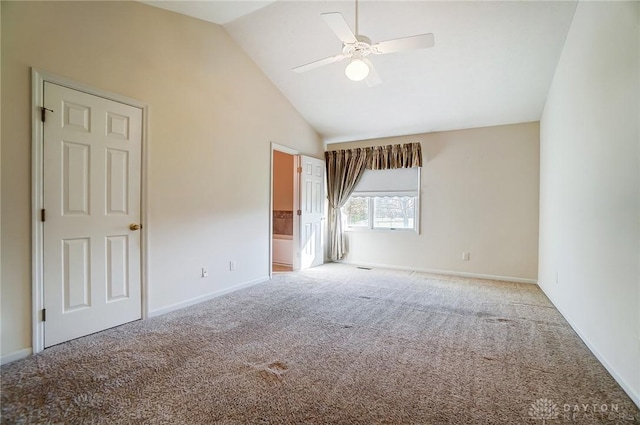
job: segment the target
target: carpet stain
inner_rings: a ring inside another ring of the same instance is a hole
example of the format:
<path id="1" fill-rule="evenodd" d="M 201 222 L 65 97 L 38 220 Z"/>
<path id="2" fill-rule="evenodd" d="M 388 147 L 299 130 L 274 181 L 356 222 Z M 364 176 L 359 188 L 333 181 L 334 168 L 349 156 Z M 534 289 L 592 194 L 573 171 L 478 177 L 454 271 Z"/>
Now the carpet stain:
<path id="1" fill-rule="evenodd" d="M 533 323 L 537 325 L 550 326 L 559 327 L 563 327 L 565 328 L 569 326 L 565 323 L 559 323 L 550 321 L 540 320 L 533 320 L 526 318 L 520 318 L 523 320 Z"/>
<path id="2" fill-rule="evenodd" d="M 484 320 L 487 322 L 492 323 L 509 323 L 513 322 L 512 320 L 503 318 L 489 318 Z"/>
<path id="3" fill-rule="evenodd" d="M 277 372 L 283 372 L 287 370 L 288 370 L 288 366 L 282 362 L 278 361 L 271 363 L 267 366 L 267 369 Z"/>
<path id="4" fill-rule="evenodd" d="M 276 384 L 282 381 L 283 377 L 279 374 L 267 369 L 268 370 L 263 370 L 258 372 L 258 376 L 263 379 L 266 383 L 271 384 Z"/>
<path id="5" fill-rule="evenodd" d="M 280 361 L 275 361 L 265 366 L 260 370 L 258 371 L 258 375 L 262 380 L 271 385 L 278 384 L 284 379 L 284 374 L 288 371 L 288 366 L 284 363 Z"/>
<path id="6" fill-rule="evenodd" d="M 512 302 L 511 305 L 515 305 L 529 307 L 540 308 L 544 308 L 554 310 L 556 309 L 551 305 L 545 305 L 526 303 L 516 302 Z"/>

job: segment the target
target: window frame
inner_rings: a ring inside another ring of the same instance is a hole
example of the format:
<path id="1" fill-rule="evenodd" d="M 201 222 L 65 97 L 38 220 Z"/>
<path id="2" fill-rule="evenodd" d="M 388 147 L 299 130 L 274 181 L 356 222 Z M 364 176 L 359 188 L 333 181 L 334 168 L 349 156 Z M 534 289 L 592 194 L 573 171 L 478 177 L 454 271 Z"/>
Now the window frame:
<path id="1" fill-rule="evenodd" d="M 348 225 L 347 218 L 342 206 L 341 211 L 343 218 L 343 227 L 345 232 L 414 232 L 419 235 L 421 234 L 420 225 L 421 186 L 421 167 L 417 167 L 417 182 L 418 184 L 417 191 L 401 191 L 403 190 L 372 192 L 373 191 L 359 192 L 353 192 L 349 197 L 348 203 L 352 197 L 367 198 L 368 211 L 368 216 L 367 225 Z M 397 228 L 375 227 L 375 197 L 414 197 L 414 226 L 410 228 Z"/>

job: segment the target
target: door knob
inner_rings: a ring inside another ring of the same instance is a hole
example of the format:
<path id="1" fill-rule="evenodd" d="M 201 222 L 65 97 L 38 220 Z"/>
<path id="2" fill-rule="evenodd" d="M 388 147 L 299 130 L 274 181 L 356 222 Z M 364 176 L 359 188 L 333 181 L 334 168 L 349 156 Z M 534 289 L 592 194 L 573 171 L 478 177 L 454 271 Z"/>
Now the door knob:
<path id="1" fill-rule="evenodd" d="M 134 223 L 132 223 L 131 225 L 130 223 L 129 229 L 133 231 L 136 231 L 142 228 L 142 226 L 138 224 Z"/>

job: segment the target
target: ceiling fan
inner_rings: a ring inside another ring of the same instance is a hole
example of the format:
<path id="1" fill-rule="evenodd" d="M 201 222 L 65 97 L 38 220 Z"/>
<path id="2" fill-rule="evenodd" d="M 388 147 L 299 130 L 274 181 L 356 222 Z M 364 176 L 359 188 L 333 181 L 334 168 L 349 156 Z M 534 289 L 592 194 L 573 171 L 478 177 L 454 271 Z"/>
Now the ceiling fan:
<path id="1" fill-rule="evenodd" d="M 349 58 L 350 62 L 345 69 L 345 74 L 350 80 L 357 81 L 365 80 L 369 87 L 380 84 L 381 80 L 372 63 L 367 57 L 371 54 L 377 55 L 417 49 L 429 48 L 434 46 L 434 35 L 430 33 L 384 41 L 372 44 L 371 40 L 367 37 L 358 33 L 358 4 L 356 0 L 355 9 L 355 35 L 350 28 L 343 16 L 339 12 L 325 13 L 321 14 L 322 18 L 343 43 L 342 53 L 303 65 L 292 69 L 294 72 L 301 73 Z"/>

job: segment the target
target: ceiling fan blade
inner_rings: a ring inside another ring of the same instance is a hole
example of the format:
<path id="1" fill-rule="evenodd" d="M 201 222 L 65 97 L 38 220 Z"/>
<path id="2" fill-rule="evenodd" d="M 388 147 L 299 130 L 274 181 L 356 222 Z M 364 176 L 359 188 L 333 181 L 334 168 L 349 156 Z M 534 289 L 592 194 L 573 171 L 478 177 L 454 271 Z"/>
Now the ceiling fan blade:
<path id="1" fill-rule="evenodd" d="M 322 66 L 341 61 L 349 55 L 343 54 L 332 56 L 297 67 L 292 69 L 292 71 L 299 73 L 305 72 Z"/>
<path id="2" fill-rule="evenodd" d="M 424 34 L 408 37 L 384 41 L 373 45 L 372 47 L 372 51 L 377 54 L 383 54 L 417 49 L 430 48 L 434 46 L 434 35 L 430 33 L 428 34 Z"/>
<path id="3" fill-rule="evenodd" d="M 365 81 L 368 87 L 373 87 L 378 85 L 382 83 L 382 81 L 373 64 L 369 59 L 365 58 L 363 60 L 369 67 L 369 73 Z"/>
<path id="4" fill-rule="evenodd" d="M 357 41 L 356 37 L 344 18 L 340 13 L 336 12 L 326 13 L 321 14 L 322 18 L 324 19 L 327 24 L 342 42 L 347 44 L 352 43 L 356 43 Z"/>

